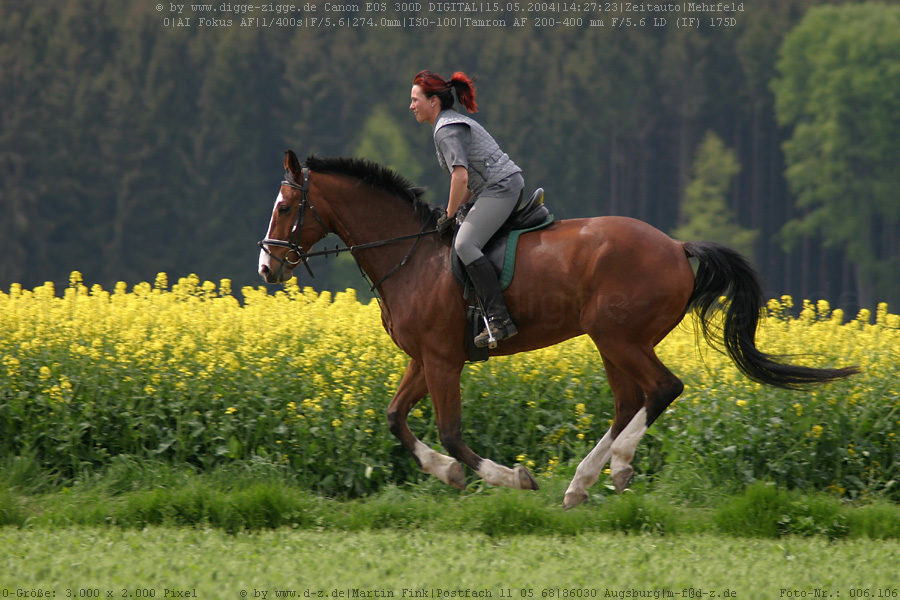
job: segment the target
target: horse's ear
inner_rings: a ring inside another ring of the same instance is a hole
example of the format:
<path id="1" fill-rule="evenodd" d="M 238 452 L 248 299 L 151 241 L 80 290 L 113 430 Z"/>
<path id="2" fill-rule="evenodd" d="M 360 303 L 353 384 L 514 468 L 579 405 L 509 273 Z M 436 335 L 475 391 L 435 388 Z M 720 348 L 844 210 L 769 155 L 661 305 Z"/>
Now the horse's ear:
<path id="1" fill-rule="evenodd" d="M 285 150 L 284 169 L 292 174 L 297 180 L 301 179 L 301 168 L 299 160 L 295 153 L 291 150 Z"/>

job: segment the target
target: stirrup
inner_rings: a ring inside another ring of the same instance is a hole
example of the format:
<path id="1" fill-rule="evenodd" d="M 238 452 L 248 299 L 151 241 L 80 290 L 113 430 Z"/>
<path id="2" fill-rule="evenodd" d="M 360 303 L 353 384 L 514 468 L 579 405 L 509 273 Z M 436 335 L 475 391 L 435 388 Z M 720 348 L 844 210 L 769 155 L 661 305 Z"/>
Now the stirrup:
<path id="1" fill-rule="evenodd" d="M 473 339 L 476 347 L 494 349 L 497 347 L 499 341 L 510 338 L 516 335 L 518 331 L 512 319 L 508 318 L 501 322 L 496 318 L 485 319 L 486 323 L 485 329 Z"/>

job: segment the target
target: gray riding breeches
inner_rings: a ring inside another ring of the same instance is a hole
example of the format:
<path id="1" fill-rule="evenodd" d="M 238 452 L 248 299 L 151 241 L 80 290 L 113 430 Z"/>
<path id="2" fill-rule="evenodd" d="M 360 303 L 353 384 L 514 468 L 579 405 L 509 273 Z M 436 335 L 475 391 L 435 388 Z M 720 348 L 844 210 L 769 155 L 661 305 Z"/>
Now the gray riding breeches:
<path id="1" fill-rule="evenodd" d="M 505 180 L 501 189 L 489 188 L 476 200 L 472 208 L 459 228 L 456 238 L 454 247 L 463 264 L 467 266 L 483 255 L 482 249 L 517 207 L 524 185 L 524 180 L 520 174 L 516 173 Z"/>

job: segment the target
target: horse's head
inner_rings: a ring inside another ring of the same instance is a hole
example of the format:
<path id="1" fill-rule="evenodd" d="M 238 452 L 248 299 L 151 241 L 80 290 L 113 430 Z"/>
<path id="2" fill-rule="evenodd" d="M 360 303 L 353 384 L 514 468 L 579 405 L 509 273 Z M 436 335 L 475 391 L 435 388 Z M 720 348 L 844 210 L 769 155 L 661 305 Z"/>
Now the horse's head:
<path id="1" fill-rule="evenodd" d="M 309 271 L 305 256 L 309 249 L 327 234 L 327 229 L 318 213 L 309 200 L 309 170 L 302 167 L 295 153 L 289 149 L 285 154 L 284 164 L 285 176 L 274 205 L 271 218 L 265 239 L 260 242 L 259 273 L 267 283 L 281 283 L 291 278 L 294 267 L 302 262 Z"/>

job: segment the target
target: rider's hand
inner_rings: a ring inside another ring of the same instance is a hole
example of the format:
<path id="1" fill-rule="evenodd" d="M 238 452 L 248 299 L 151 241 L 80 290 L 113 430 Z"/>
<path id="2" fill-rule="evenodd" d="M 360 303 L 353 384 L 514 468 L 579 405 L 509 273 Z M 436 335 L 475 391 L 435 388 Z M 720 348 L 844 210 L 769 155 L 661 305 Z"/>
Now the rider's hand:
<path id="1" fill-rule="evenodd" d="M 454 220 L 446 215 L 442 215 L 437 222 L 436 229 L 442 237 L 447 231 L 451 229 Z"/>

